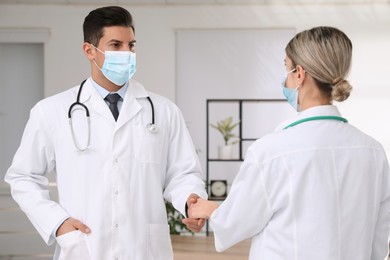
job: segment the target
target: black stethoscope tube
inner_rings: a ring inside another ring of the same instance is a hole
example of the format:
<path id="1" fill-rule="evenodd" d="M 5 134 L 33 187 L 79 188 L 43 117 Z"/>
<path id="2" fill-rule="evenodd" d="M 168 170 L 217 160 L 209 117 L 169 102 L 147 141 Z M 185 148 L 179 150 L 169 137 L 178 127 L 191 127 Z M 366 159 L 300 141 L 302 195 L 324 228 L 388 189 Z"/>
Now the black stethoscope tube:
<path id="1" fill-rule="evenodd" d="M 154 106 L 152 101 L 150 97 L 148 95 L 147 99 L 148 99 L 151 106 L 152 118 L 152 125 L 156 124 L 155 123 L 154 112 Z"/>
<path id="2" fill-rule="evenodd" d="M 76 102 L 75 102 L 69 107 L 68 114 L 68 119 L 71 119 L 71 113 L 72 111 L 74 106 L 79 105 L 83 107 L 86 113 L 86 116 L 89 118 L 90 115 L 89 110 L 85 104 L 80 103 L 80 99 L 81 93 L 83 86 L 86 81 L 86 78 L 80 85 L 80 86 L 77 97 Z"/>

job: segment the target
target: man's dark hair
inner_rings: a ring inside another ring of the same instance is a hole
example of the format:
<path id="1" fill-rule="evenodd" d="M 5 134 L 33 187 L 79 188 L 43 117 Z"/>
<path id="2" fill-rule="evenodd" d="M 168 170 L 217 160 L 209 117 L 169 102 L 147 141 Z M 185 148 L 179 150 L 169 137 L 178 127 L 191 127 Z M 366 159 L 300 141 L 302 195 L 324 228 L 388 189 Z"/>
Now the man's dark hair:
<path id="1" fill-rule="evenodd" d="M 103 31 L 104 27 L 117 26 L 131 27 L 134 33 L 134 29 L 133 20 L 131 14 L 125 9 L 121 7 L 117 6 L 109 6 L 96 9 L 90 12 L 86 17 L 83 24 L 84 42 L 87 42 L 97 46 L 100 40 L 103 36 Z"/>

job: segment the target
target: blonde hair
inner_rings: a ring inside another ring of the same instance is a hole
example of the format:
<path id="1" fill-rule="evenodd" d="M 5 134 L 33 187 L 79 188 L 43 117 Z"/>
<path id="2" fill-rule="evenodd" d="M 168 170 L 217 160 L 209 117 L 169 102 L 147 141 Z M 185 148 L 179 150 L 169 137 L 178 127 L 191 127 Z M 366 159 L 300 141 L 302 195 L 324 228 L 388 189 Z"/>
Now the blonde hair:
<path id="1" fill-rule="evenodd" d="M 352 57 L 352 43 L 348 37 L 340 30 L 332 27 L 316 27 L 311 29 L 300 32 L 290 41 L 286 47 L 286 55 L 292 60 L 294 67 L 301 65 L 304 69 L 316 82 L 319 89 L 333 100 L 341 102 L 345 100 L 349 97 L 352 87 L 346 78 L 350 69 Z"/>

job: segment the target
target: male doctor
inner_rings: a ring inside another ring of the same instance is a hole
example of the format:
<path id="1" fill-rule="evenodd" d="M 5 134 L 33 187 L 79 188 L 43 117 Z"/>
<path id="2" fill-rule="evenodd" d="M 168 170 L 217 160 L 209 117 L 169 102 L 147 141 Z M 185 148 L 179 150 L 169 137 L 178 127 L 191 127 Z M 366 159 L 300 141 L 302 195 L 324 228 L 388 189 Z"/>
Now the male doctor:
<path id="1" fill-rule="evenodd" d="M 198 158 L 180 111 L 172 102 L 160 96 L 147 92 L 141 84 L 131 79 L 135 71 L 135 39 L 132 18 L 128 11 L 120 7 L 111 6 L 96 9 L 90 12 L 83 22 L 84 38 L 83 51 L 91 65 L 92 75 L 82 85 L 40 101 L 31 111 L 20 146 L 4 179 L 10 184 L 13 197 L 21 207 L 47 244 L 57 241 L 54 259 L 133 259 L 137 260 L 154 259 L 173 259 L 172 249 L 167 221 L 164 198 L 169 201 L 185 216 L 187 207 L 199 197 L 207 198 Z M 59 197 L 58 203 L 50 199 L 48 187 L 48 175 L 51 171 L 56 173 Z M 187 226 L 197 233 L 205 222 L 198 219 L 186 219 Z M 155 120 L 155 126 L 147 125 Z M 80 102 L 70 108 L 76 100 Z"/>

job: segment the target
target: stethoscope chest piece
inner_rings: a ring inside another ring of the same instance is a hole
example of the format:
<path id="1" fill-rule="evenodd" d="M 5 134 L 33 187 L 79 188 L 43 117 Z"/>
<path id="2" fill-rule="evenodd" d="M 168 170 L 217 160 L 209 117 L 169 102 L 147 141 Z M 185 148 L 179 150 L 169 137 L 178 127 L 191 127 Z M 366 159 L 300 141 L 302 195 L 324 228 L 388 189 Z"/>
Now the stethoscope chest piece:
<path id="1" fill-rule="evenodd" d="M 159 128 L 156 124 L 152 123 L 148 123 L 146 127 L 147 128 L 149 132 L 153 133 L 157 133 L 159 132 Z"/>

